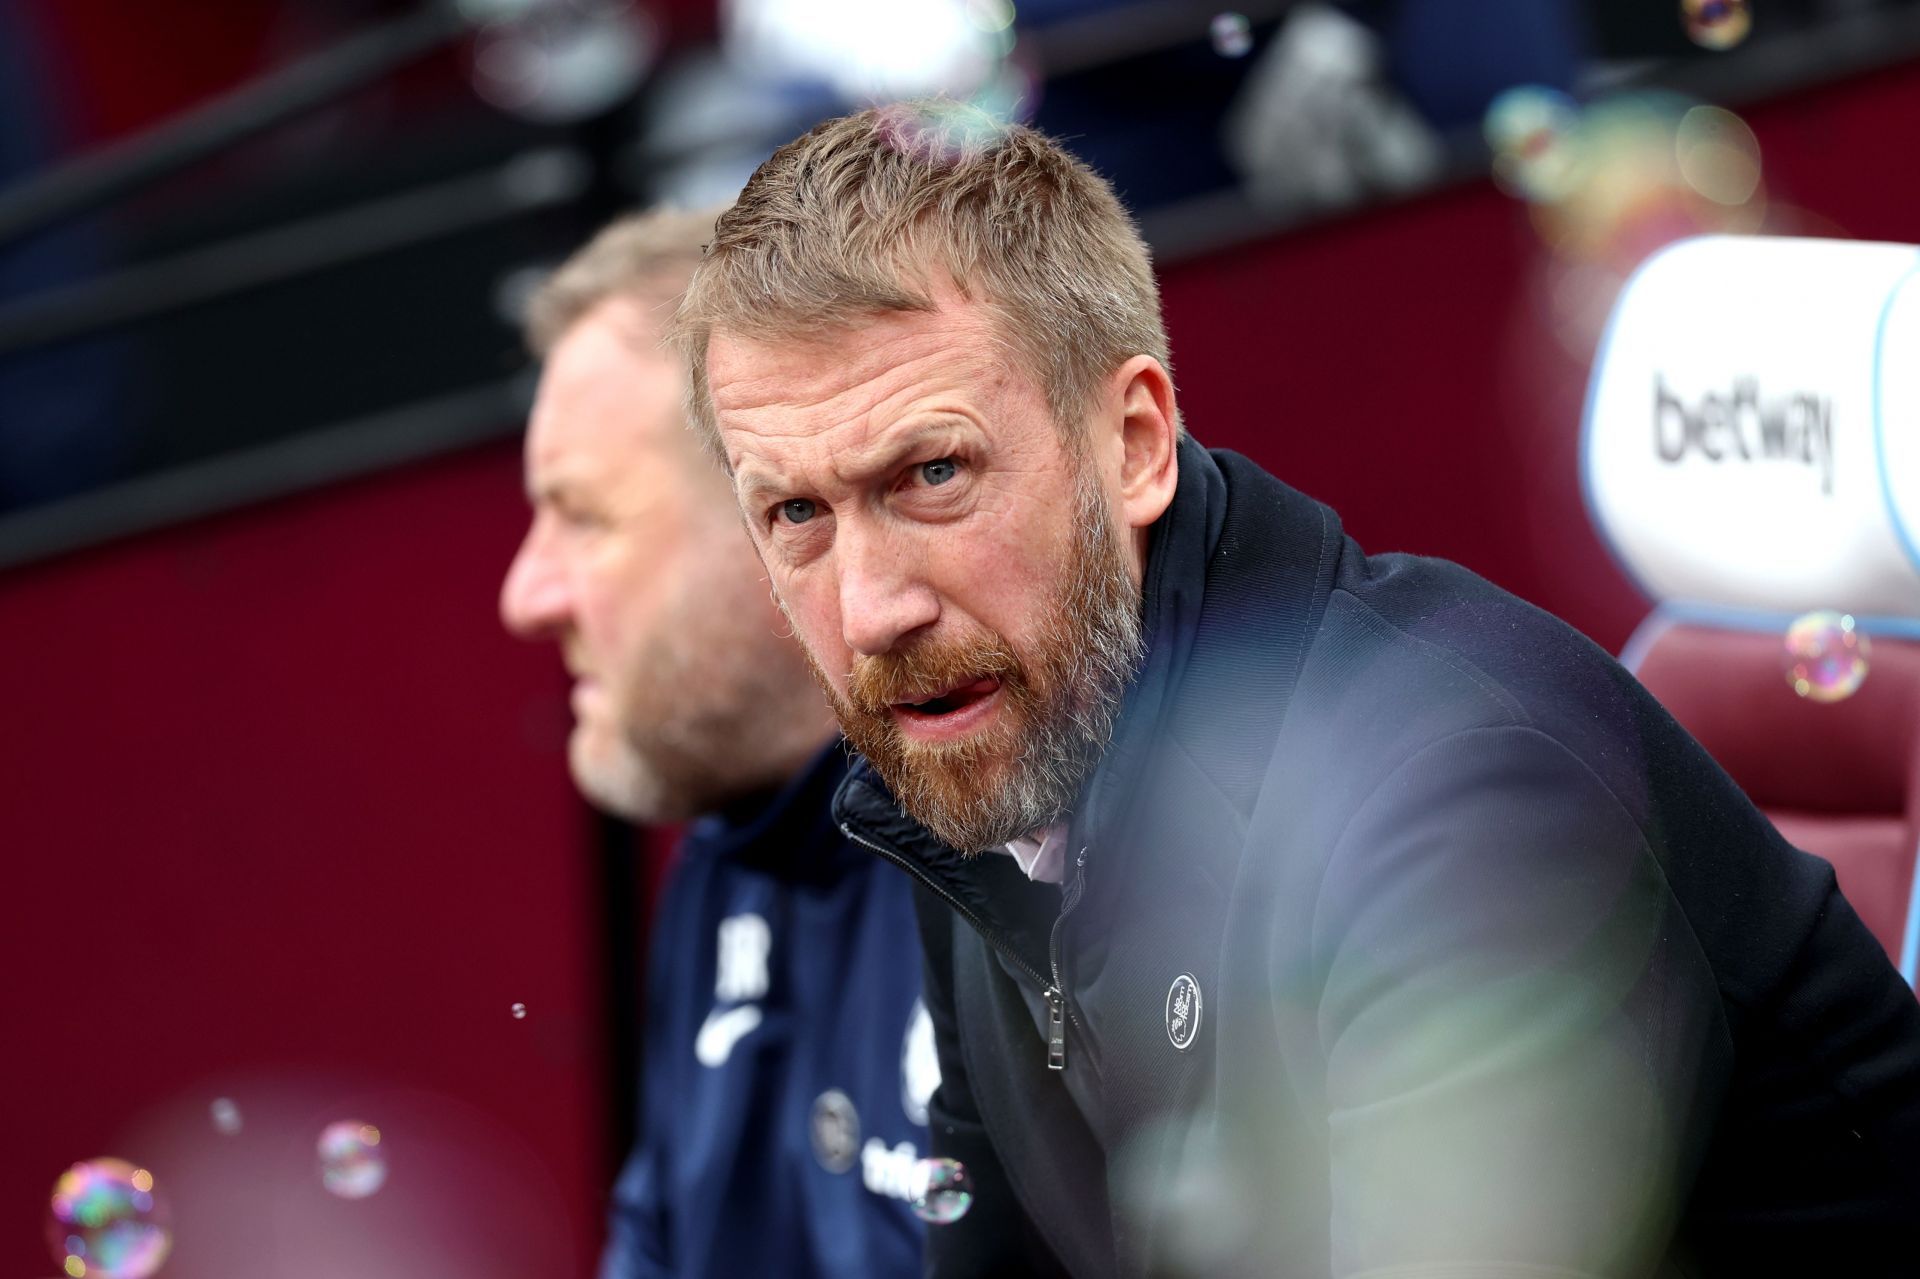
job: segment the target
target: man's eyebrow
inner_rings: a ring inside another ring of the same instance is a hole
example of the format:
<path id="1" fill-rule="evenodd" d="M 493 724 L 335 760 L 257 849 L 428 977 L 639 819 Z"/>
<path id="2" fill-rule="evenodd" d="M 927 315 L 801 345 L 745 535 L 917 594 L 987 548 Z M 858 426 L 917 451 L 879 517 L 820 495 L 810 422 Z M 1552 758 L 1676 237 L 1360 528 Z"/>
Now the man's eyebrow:
<path id="1" fill-rule="evenodd" d="M 536 480 L 530 479 L 525 486 L 528 501 L 535 505 L 564 503 L 578 498 L 578 481 L 573 477 L 565 475 L 555 476 L 544 476 Z"/>
<path id="2" fill-rule="evenodd" d="M 897 435 L 877 441 L 866 453 L 857 455 L 854 468 L 864 471 L 882 471 L 890 469 L 906 456 L 921 448 L 931 439 L 952 439 L 973 424 L 968 419 L 955 413 L 943 413 L 917 422 Z"/>
<path id="3" fill-rule="evenodd" d="M 835 470 L 838 477 L 857 482 L 891 470 L 903 459 L 935 439 L 953 439 L 973 425 L 969 418 L 953 413 L 942 413 L 920 421 L 898 433 L 874 442 L 862 450 L 843 456 Z M 737 486 L 743 508 L 751 510 L 773 494 L 791 492 L 804 487 L 776 473 L 770 474 L 749 464 L 736 470 Z"/>
<path id="4" fill-rule="evenodd" d="M 779 492 L 789 491 L 792 485 L 780 477 L 770 476 L 756 470 L 750 470 L 743 473 L 736 472 L 740 501 L 743 509 L 751 510 L 767 497 Z"/>
<path id="5" fill-rule="evenodd" d="M 943 443 L 955 442 L 974 425 L 971 420 L 957 413 L 945 412 L 920 420 L 847 456 L 840 467 L 841 473 L 859 482 L 891 472 L 908 457 L 924 448 L 932 441 Z"/>

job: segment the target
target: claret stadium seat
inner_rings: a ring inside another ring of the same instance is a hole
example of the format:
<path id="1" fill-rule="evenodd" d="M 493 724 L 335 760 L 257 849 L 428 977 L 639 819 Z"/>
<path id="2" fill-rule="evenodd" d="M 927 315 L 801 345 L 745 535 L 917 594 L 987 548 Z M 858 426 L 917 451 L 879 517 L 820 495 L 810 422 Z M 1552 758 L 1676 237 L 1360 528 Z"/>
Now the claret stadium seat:
<path id="1" fill-rule="evenodd" d="M 1668 247 L 1645 263 L 1623 288 L 1595 361 L 1580 447 L 1587 507 L 1614 556 L 1655 604 L 1621 659 L 1718 760 L 1796 846 L 1830 860 L 1845 894 L 1913 985 L 1920 960 L 1920 395 L 1920 249 L 1897 245 L 1760 237 L 1701 237 Z M 1833 615 L 1844 615 L 1869 650 L 1856 688 L 1845 662 L 1795 688 L 1786 638 L 1796 619 L 1816 611 L 1830 616 L 1805 628 L 1838 642 Z"/>

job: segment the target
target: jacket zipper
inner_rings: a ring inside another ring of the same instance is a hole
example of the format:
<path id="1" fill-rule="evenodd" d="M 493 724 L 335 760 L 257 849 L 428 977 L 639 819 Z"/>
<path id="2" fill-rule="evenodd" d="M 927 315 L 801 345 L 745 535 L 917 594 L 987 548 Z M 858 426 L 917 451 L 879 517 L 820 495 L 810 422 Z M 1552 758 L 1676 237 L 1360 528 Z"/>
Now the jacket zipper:
<path id="1" fill-rule="evenodd" d="M 1052 980 L 1045 993 L 1049 1011 L 1049 1035 L 1047 1065 L 1050 1070 L 1063 1071 L 1066 1065 L 1065 1018 L 1071 1013 L 1064 994 L 1064 983 L 1061 973 L 1060 947 L 1062 928 L 1067 917 L 1076 908 L 1084 889 L 1084 867 L 1087 850 L 1083 847 L 1077 854 L 1073 878 L 1064 891 L 1062 907 L 1051 929 L 1049 941 L 1049 963 Z"/>
<path id="2" fill-rule="evenodd" d="M 1085 1031 L 1066 1000 L 1060 983 L 1058 950 L 1061 922 L 1077 903 L 1083 886 L 1085 849 L 1080 852 L 1073 884 L 1054 923 L 1049 942 L 1049 958 L 1052 980 L 1042 975 L 974 912 L 909 858 L 856 832 L 848 821 L 839 824 L 843 836 L 903 869 L 945 902 L 1006 959 L 1043 990 L 1049 1014 L 1048 1069 L 1065 1069 L 1065 1025 L 1068 1020 Z"/>

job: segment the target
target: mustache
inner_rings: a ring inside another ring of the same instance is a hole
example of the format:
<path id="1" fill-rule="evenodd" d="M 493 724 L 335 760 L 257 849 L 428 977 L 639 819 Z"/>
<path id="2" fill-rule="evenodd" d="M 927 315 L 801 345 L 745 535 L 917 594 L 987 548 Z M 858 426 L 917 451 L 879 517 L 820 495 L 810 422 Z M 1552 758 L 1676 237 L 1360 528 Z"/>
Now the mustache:
<path id="1" fill-rule="evenodd" d="M 883 715 L 895 704 L 928 700 L 958 686 L 984 678 L 994 678 L 1011 688 L 1022 684 L 1022 666 L 1009 644 L 998 635 L 980 635 L 953 641 L 924 641 L 876 655 L 857 658 L 849 675 L 847 700 L 854 709 L 870 715 Z"/>

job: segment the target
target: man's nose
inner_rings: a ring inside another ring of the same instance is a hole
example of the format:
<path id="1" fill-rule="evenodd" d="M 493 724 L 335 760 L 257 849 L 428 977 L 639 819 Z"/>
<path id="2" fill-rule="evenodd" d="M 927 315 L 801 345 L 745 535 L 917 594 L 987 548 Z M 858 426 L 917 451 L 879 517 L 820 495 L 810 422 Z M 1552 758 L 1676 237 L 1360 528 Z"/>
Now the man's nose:
<path id="1" fill-rule="evenodd" d="M 502 584 L 499 605 L 502 622 L 509 631 L 523 639 L 537 639 L 551 636 L 562 628 L 571 615 L 570 596 L 566 576 L 547 546 L 537 518 L 520 545 Z"/>
<path id="2" fill-rule="evenodd" d="M 889 651 L 908 635 L 939 620 L 939 599 L 918 569 L 917 558 L 896 538 L 889 538 L 884 531 L 855 530 L 843 526 L 835 548 L 839 562 L 839 588 L 843 641 L 856 654 L 873 656 Z"/>

